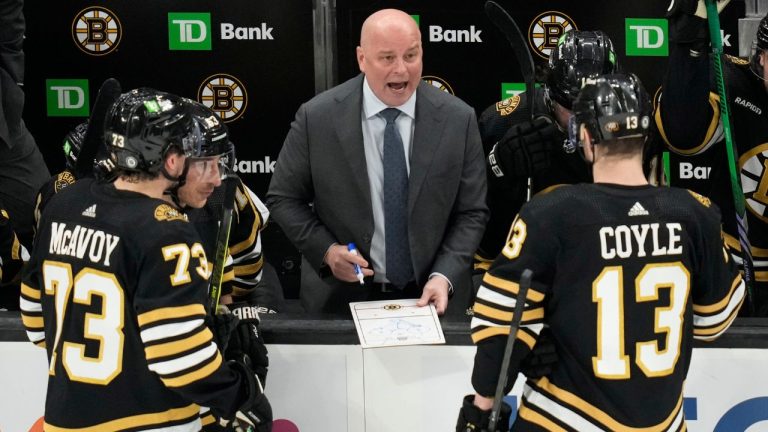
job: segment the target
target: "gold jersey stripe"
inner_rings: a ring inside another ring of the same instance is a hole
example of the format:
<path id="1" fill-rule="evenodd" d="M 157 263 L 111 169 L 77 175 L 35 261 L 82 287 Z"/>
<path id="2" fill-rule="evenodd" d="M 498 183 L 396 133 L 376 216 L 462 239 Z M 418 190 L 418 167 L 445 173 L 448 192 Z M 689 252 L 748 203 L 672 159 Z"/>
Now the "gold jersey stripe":
<path id="1" fill-rule="evenodd" d="M 206 327 L 197 333 L 189 337 L 171 342 L 150 346 L 145 348 L 145 353 L 147 360 L 151 360 L 163 357 L 172 356 L 189 350 L 194 347 L 199 347 L 203 345 L 208 345 L 213 338 L 211 331 Z"/>
<path id="2" fill-rule="evenodd" d="M 711 305 L 701 305 L 693 304 L 693 311 L 699 314 L 712 314 L 716 313 L 725 309 L 730 302 L 735 291 L 737 287 L 741 284 L 742 278 L 740 274 L 737 274 L 728 293 L 723 299 L 716 303 Z"/>
<path id="3" fill-rule="evenodd" d="M 727 233 L 723 233 L 723 236 L 726 243 L 730 248 L 735 250 L 741 252 L 741 246 L 738 240 L 734 237 Z M 768 249 L 761 248 L 751 245 L 751 249 L 753 257 L 757 257 L 768 258 Z"/>
<path id="4" fill-rule="evenodd" d="M 477 331 L 473 331 L 471 337 L 475 344 L 483 340 L 494 336 L 501 335 L 508 336 L 510 328 L 508 325 L 503 327 L 488 327 Z M 519 330 L 517 335 L 517 339 L 523 342 L 532 350 L 537 340 L 529 334 L 521 329 Z"/>
<path id="5" fill-rule="evenodd" d="M 682 391 L 674 408 L 667 418 L 657 425 L 646 427 L 630 427 L 616 421 L 608 414 L 572 393 L 566 390 L 560 388 L 550 382 L 546 377 L 543 377 L 536 383 L 542 390 L 559 400 L 582 411 L 609 428 L 609 430 L 632 432 L 660 432 L 667 431 L 670 426 L 675 419 L 682 408 L 683 398 Z"/>
<path id="6" fill-rule="evenodd" d="M 157 321 L 169 319 L 189 317 L 197 315 L 204 315 L 206 314 L 204 306 L 201 304 L 193 304 L 184 306 L 162 308 L 143 313 L 138 316 L 138 323 L 140 327 Z"/>
<path id="7" fill-rule="evenodd" d="M 24 327 L 28 330 L 36 330 L 41 331 L 44 327 L 44 321 L 42 316 L 32 316 L 26 315 L 22 313 L 22 320 Z"/>
<path id="8" fill-rule="evenodd" d="M 528 407 L 523 400 L 518 411 L 519 416 L 528 421 L 535 424 L 540 426 L 548 431 L 555 432 L 567 432 L 566 430 L 542 415 Z"/>
<path id="9" fill-rule="evenodd" d="M 166 386 L 171 388 L 184 386 L 202 379 L 210 375 L 218 369 L 222 363 L 222 358 L 220 352 L 217 351 L 215 359 L 207 365 L 192 372 L 173 378 L 160 378 Z"/>
<path id="10" fill-rule="evenodd" d="M 162 425 L 172 421 L 176 421 L 188 419 L 193 422 L 199 414 L 200 407 L 195 403 L 185 407 L 172 409 L 162 412 L 136 415 L 113 420 L 93 426 L 82 428 L 64 428 L 55 426 L 46 422 L 43 429 L 47 432 L 100 432 L 108 430 L 120 430 L 129 429 L 146 426 Z"/>
<path id="11" fill-rule="evenodd" d="M 473 308 L 475 314 L 502 321 L 511 322 L 513 318 L 513 312 L 502 311 L 498 309 L 476 302 Z M 526 322 L 544 318 L 544 307 L 539 307 L 537 308 L 524 311 L 522 315 L 522 322 Z"/>
<path id="12" fill-rule="evenodd" d="M 41 291 L 38 289 L 32 287 L 23 283 L 21 285 L 21 294 L 22 294 L 28 297 L 36 300 L 40 300 L 41 296 Z"/>
<path id="13" fill-rule="evenodd" d="M 234 272 L 235 276 L 249 275 L 257 273 L 262 269 L 263 265 L 263 254 L 257 261 L 251 264 L 246 264 L 242 265 L 234 264 Z"/>
<path id="14" fill-rule="evenodd" d="M 698 328 L 694 327 L 694 336 L 710 336 L 715 335 L 730 326 L 732 322 L 738 314 L 742 304 L 746 296 L 742 296 L 738 306 L 734 308 L 729 317 L 719 325 L 715 327 L 703 328 Z"/>
<path id="15" fill-rule="evenodd" d="M 489 273 L 486 273 L 483 278 L 483 282 L 498 288 L 516 295 L 518 294 L 519 286 L 517 283 L 500 278 Z M 544 294 L 541 293 L 532 289 L 529 289 L 527 295 L 527 301 L 540 302 L 544 299 Z"/>

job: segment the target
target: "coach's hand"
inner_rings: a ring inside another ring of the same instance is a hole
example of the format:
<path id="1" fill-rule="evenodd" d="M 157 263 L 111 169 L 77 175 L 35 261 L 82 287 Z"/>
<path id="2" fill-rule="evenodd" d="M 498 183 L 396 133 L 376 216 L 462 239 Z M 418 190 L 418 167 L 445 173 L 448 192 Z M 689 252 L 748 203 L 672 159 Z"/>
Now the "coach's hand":
<path id="1" fill-rule="evenodd" d="M 358 282 L 354 269 L 354 264 L 359 265 L 365 277 L 373 276 L 374 272 L 369 267 L 369 263 L 361 256 L 351 253 L 346 246 L 337 244 L 331 246 L 326 253 L 324 260 L 330 269 L 336 279 L 346 282 Z"/>
<path id="2" fill-rule="evenodd" d="M 558 142 L 562 141 L 562 134 L 550 118 L 546 117 L 540 117 L 533 120 L 513 125 L 493 148 L 488 156 L 488 161 L 490 168 L 496 177 L 501 177 L 505 176 L 521 178 L 530 177 L 548 168 L 551 164 L 551 153 Z"/>

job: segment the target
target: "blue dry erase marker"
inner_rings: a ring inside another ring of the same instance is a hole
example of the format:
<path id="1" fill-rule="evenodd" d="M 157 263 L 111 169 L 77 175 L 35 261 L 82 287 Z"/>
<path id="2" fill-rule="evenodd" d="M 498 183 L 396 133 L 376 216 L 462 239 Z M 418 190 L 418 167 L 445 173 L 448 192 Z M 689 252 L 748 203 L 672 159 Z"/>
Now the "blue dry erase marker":
<path id="1" fill-rule="evenodd" d="M 353 263 L 354 267 L 355 274 L 361 285 L 364 285 L 364 276 L 362 271 L 359 265 L 358 264 L 354 264 Z M 353 254 L 359 256 L 355 243 L 349 243 L 348 246 L 348 251 Z"/>

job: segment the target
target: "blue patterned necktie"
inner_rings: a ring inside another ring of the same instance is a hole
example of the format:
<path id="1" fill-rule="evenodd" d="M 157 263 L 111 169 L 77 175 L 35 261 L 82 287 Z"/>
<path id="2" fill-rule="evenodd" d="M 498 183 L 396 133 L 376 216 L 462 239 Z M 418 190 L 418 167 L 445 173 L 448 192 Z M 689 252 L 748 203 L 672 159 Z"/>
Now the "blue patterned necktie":
<path id="1" fill-rule="evenodd" d="M 408 175 L 402 139 L 397 129 L 395 122 L 401 111 L 395 108 L 386 108 L 378 114 L 386 120 L 383 150 L 383 165 L 384 177 L 383 186 L 385 222 L 386 276 L 390 283 L 401 289 L 414 278 L 408 236 L 408 216 L 407 212 L 408 198 Z"/>

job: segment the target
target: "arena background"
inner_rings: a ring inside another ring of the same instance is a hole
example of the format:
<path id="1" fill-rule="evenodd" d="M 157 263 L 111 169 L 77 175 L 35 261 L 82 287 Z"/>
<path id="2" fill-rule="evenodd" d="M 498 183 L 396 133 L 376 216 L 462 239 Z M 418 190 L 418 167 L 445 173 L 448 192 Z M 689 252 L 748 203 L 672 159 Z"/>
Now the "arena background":
<path id="1" fill-rule="evenodd" d="M 518 90 L 522 79 L 509 44 L 483 13 L 484 0 L 439 0 L 407 1 L 333 0 L 230 1 L 170 0 L 161 2 L 138 0 L 89 1 L 70 0 L 63 2 L 27 2 L 25 9 L 27 24 L 26 40 L 25 121 L 35 138 L 52 173 L 63 169 L 62 136 L 88 116 L 100 84 L 107 78 L 116 77 L 125 89 L 147 86 L 189 97 L 213 106 L 228 124 L 237 149 L 239 175 L 263 199 L 280 149 L 298 106 L 315 94 L 359 73 L 354 54 L 363 20 L 374 10 L 393 6 L 414 15 L 420 25 L 425 53 L 423 75 L 434 84 L 455 94 L 478 111 Z M 604 30 L 612 37 L 622 69 L 639 74 L 650 93 L 659 87 L 666 68 L 667 45 L 666 0 L 594 1 L 553 1 L 526 2 L 498 0 L 510 12 L 528 39 L 528 45 L 538 66 L 543 66 L 550 49 L 564 29 Z M 751 40 L 755 24 L 766 11 L 765 1 L 732 1 L 721 16 L 726 54 L 739 55 L 739 29 Z M 265 256 L 276 268 L 288 297 L 297 297 L 299 255 L 273 223 L 264 234 Z"/>

